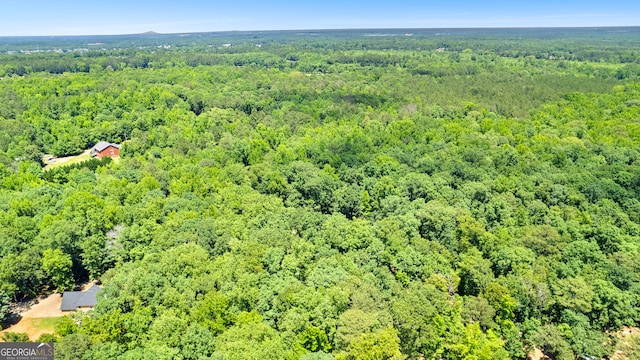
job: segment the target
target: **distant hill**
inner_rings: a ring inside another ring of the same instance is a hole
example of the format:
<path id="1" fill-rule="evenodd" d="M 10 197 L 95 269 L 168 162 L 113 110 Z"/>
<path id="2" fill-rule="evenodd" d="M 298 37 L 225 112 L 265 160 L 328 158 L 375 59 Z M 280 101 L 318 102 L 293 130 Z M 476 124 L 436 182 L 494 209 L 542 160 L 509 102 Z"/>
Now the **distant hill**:
<path id="1" fill-rule="evenodd" d="M 158 35 L 160 34 L 154 31 L 148 31 L 141 34 L 142 35 Z"/>

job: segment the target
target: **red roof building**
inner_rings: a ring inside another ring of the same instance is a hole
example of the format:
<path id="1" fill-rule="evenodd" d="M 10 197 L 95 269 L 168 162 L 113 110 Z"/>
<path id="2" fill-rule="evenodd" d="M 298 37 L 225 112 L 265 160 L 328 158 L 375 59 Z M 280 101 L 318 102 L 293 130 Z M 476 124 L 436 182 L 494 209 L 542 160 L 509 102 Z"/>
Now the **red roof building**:
<path id="1" fill-rule="evenodd" d="M 116 144 L 113 144 L 101 141 L 94 146 L 91 151 L 91 156 L 96 157 L 100 159 L 105 156 L 112 157 L 119 157 L 120 145 Z"/>

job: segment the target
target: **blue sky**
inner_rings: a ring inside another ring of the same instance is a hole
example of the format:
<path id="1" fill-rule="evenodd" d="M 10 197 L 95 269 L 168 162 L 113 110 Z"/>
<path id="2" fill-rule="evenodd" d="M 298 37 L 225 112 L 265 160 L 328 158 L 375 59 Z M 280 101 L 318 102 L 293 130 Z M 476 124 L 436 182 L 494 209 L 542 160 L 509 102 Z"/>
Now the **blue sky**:
<path id="1" fill-rule="evenodd" d="M 129 34 L 150 31 L 166 33 L 244 30 L 325 29 L 350 28 L 430 28 L 453 27 L 531 27 L 578 26 L 640 26 L 640 0 L 629 0 L 593 1 L 589 0 L 551 1 L 523 1 L 513 0 L 473 1 L 469 0 L 449 1 L 425 1 L 328 0 L 308 2 L 284 0 L 266 1 L 243 0 L 209 1 L 187 0 L 156 0 L 152 1 L 120 0 L 97 1 L 93 0 L 0 0 L 0 36 Z"/>

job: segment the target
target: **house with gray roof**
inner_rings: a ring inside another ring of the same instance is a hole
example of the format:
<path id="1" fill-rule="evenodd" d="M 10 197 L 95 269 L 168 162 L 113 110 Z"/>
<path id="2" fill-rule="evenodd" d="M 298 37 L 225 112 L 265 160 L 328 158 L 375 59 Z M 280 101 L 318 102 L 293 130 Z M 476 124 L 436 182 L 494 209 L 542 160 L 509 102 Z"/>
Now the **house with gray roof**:
<path id="1" fill-rule="evenodd" d="M 100 286 L 94 284 L 90 288 L 85 291 L 65 291 L 62 296 L 61 311 L 68 311 L 87 310 L 92 309 L 97 302 L 97 293 L 101 290 Z"/>

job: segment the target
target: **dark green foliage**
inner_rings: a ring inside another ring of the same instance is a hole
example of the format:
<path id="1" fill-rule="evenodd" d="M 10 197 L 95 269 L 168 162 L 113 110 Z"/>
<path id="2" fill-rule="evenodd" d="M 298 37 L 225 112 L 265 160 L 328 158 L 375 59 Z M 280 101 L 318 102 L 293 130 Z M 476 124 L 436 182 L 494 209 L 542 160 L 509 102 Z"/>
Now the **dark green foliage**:
<path id="1" fill-rule="evenodd" d="M 9 311 L 9 307 L 10 297 L 4 291 L 0 291 L 0 322 L 4 321 Z"/>
<path id="2" fill-rule="evenodd" d="M 73 334 L 64 337 L 59 341 L 55 345 L 55 356 L 60 359 L 67 360 L 73 360 L 89 358 L 85 356 L 89 349 L 90 343 L 90 339 L 86 334 Z"/>
<path id="3" fill-rule="evenodd" d="M 575 358 L 575 355 L 572 351 L 569 345 L 565 339 L 565 335 L 557 328 L 552 325 L 545 325 L 539 329 L 533 337 L 533 341 L 536 346 L 541 349 L 544 354 L 554 359 L 570 360 Z"/>
<path id="4" fill-rule="evenodd" d="M 98 167 L 107 165 L 113 161 L 110 157 L 104 157 L 100 159 L 95 158 L 78 163 L 54 168 L 43 172 L 42 178 L 50 182 L 54 182 L 63 183 L 69 181 L 70 172 L 71 174 L 74 169 L 87 169 L 91 171 L 95 171 Z"/>

